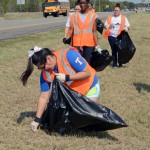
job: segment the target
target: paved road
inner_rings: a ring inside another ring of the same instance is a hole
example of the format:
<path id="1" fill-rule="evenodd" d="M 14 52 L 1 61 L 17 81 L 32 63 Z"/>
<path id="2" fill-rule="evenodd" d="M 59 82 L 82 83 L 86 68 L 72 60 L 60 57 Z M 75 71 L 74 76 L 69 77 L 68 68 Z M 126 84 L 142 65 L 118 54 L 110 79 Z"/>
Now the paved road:
<path id="1" fill-rule="evenodd" d="M 40 18 L 16 20 L 0 20 L 0 39 L 2 40 L 9 39 L 17 37 L 22 36 L 29 34 L 40 32 L 52 30 L 65 27 L 65 22 L 66 24 L 67 17 L 62 16 L 56 17 L 49 16 L 51 17 L 44 18 L 42 17 Z M 107 18 L 106 17 L 110 14 L 113 14 L 109 12 L 100 12 L 102 13 L 98 13 L 98 15 L 102 20 Z"/>

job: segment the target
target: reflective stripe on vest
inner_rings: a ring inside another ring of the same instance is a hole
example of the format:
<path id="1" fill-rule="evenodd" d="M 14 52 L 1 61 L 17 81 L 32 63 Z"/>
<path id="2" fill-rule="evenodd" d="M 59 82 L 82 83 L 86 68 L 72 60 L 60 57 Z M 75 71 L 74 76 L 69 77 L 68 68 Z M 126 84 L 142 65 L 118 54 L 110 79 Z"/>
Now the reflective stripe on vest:
<path id="1" fill-rule="evenodd" d="M 90 20 L 90 24 L 88 29 L 83 29 L 79 31 L 78 27 L 78 23 L 77 14 L 79 13 L 74 13 L 74 19 L 76 30 L 75 32 L 74 30 L 74 35 L 84 33 L 88 33 L 92 34 L 93 33 L 92 30 L 92 24 L 93 22 L 92 21 L 94 14 L 95 13 L 91 12 L 92 16 L 91 14 Z"/>
<path id="2" fill-rule="evenodd" d="M 121 15 L 121 22 L 119 32 L 118 30 L 118 35 L 119 35 L 125 26 L 125 19 L 126 17 Z"/>
<path id="3" fill-rule="evenodd" d="M 64 51 L 66 50 L 62 50 L 60 53 L 60 59 L 64 68 L 68 73 L 69 74 L 71 75 L 74 74 L 76 73 L 70 68 L 68 68 L 70 67 L 66 65 L 64 59 L 63 54 L 64 56 Z M 53 81 L 49 72 L 47 71 L 45 71 L 47 79 L 49 82 L 53 82 Z M 69 85 L 74 81 L 67 81 L 66 84 Z"/>
<path id="4" fill-rule="evenodd" d="M 76 73 L 70 68 L 68 68 L 70 67 L 66 65 L 64 59 L 63 54 L 64 56 L 64 51 L 66 50 L 62 50 L 60 53 L 60 59 L 62 62 L 64 69 L 71 75 Z"/>
<path id="5" fill-rule="evenodd" d="M 70 67 L 65 64 L 64 57 L 63 58 L 64 52 L 66 50 L 62 50 L 60 53 L 60 59 L 62 62 L 62 64 L 64 68 L 70 75 L 75 74 L 75 73 Z M 74 81 L 67 81 L 66 84 L 69 85 Z"/>
<path id="6" fill-rule="evenodd" d="M 49 82 L 53 82 L 53 81 L 51 77 L 49 72 L 47 71 L 45 71 L 46 76 Z"/>

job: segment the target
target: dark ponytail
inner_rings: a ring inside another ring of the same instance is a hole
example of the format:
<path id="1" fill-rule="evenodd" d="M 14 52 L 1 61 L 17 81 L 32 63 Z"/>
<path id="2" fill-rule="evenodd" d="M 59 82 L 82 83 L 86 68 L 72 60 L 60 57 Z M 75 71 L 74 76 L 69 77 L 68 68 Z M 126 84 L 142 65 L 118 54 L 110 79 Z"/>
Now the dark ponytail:
<path id="1" fill-rule="evenodd" d="M 54 55 L 48 48 L 44 48 L 39 51 L 34 53 L 28 60 L 27 68 L 26 69 L 22 74 L 20 78 L 20 79 L 24 86 L 25 86 L 29 77 L 32 73 L 34 69 L 34 65 L 40 64 L 42 65 L 46 63 L 46 56 L 50 55 Z M 32 52 L 34 49 L 31 49 Z"/>
<path id="2" fill-rule="evenodd" d="M 32 57 L 30 57 L 28 61 L 27 68 L 22 74 L 20 78 L 20 79 L 24 86 L 25 86 L 29 77 L 32 73 L 34 69 L 34 66 L 32 62 Z"/>

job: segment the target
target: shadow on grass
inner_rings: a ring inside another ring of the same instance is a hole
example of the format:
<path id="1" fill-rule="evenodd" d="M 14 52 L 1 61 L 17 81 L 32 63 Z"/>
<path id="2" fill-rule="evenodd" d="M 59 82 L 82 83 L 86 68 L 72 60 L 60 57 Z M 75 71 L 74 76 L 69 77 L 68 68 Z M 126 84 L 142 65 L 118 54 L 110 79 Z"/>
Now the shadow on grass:
<path id="1" fill-rule="evenodd" d="M 150 38 L 146 37 L 141 37 L 142 41 L 143 39 L 150 40 Z"/>
<path id="2" fill-rule="evenodd" d="M 81 138 L 84 137 L 82 138 L 88 137 L 92 138 L 95 137 L 99 139 L 107 139 L 113 141 L 118 141 L 118 139 L 114 137 L 107 133 L 107 131 L 102 131 L 96 132 L 92 131 L 94 132 L 86 132 L 79 130 L 75 130 L 77 131 L 74 131 L 68 134 L 68 136 L 73 136 Z"/>
<path id="3" fill-rule="evenodd" d="M 143 83 L 133 83 L 133 84 L 136 88 L 136 89 L 140 94 L 142 90 L 149 92 L 150 92 L 150 85 Z"/>
<path id="4" fill-rule="evenodd" d="M 26 118 L 34 118 L 35 116 L 35 112 L 31 111 L 27 112 L 21 112 L 19 117 L 17 119 L 17 123 L 19 124 Z"/>
<path id="5" fill-rule="evenodd" d="M 65 134 L 68 136 L 74 136 L 78 138 L 82 138 L 83 136 L 83 138 L 87 136 L 88 137 L 92 137 L 90 138 L 96 137 L 100 139 L 107 139 L 113 141 L 118 141 L 118 139 L 112 136 L 105 131 L 97 132 L 91 131 L 93 132 L 86 132 L 76 129 L 73 130 L 69 133 Z M 19 124 L 26 118 L 34 118 L 36 114 L 35 112 L 31 111 L 27 112 L 21 112 L 19 117 L 17 119 L 17 123 Z M 61 135 L 56 132 L 54 132 L 54 135 L 56 135 L 63 136 Z M 43 130 L 46 134 L 50 134 L 48 133 L 47 133 Z"/>

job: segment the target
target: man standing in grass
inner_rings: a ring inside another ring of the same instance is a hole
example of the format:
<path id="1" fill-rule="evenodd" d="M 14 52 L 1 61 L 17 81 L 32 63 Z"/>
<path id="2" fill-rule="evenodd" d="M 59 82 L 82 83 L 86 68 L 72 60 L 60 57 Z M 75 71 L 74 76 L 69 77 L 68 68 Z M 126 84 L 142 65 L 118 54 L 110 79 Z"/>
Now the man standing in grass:
<path id="1" fill-rule="evenodd" d="M 89 11 L 89 0 L 78 0 L 77 3 L 78 4 L 80 5 L 81 9 L 81 11 L 75 13 L 70 16 L 70 27 L 72 31 L 72 46 L 76 47 L 82 56 L 83 57 L 84 57 L 86 61 L 90 64 L 91 55 L 98 43 L 97 28 L 97 23 L 96 18 L 97 16 L 95 12 L 93 12 Z"/>
<path id="2" fill-rule="evenodd" d="M 117 67 L 118 59 L 118 51 L 116 46 L 115 43 L 117 37 L 121 32 L 123 30 L 127 32 L 128 32 L 130 25 L 127 18 L 125 16 L 121 15 L 121 10 L 120 5 L 118 2 L 114 8 L 114 12 L 113 16 L 108 16 L 106 21 L 105 24 L 105 28 L 107 29 L 105 33 L 104 34 L 104 38 L 108 38 L 109 43 L 111 47 L 113 59 L 113 62 L 112 67 L 115 68 Z M 122 67 L 122 64 L 119 64 L 119 67 Z"/>

